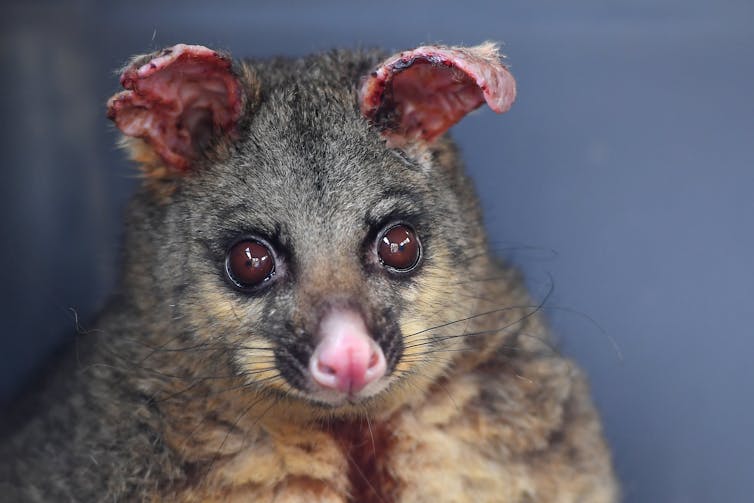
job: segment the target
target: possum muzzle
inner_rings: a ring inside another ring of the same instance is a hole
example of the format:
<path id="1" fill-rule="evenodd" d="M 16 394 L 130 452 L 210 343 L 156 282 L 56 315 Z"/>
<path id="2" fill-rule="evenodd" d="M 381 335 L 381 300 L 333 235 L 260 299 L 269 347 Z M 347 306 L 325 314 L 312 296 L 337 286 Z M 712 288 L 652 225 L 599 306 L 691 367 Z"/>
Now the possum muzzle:
<path id="1" fill-rule="evenodd" d="M 316 395 L 331 403 L 371 396 L 379 392 L 384 386 L 384 378 L 386 371 L 386 361 L 383 351 L 369 333 L 361 315 L 354 310 L 346 309 L 334 309 L 327 313 L 320 323 L 317 338 L 317 345 L 309 362 L 309 370 Z"/>

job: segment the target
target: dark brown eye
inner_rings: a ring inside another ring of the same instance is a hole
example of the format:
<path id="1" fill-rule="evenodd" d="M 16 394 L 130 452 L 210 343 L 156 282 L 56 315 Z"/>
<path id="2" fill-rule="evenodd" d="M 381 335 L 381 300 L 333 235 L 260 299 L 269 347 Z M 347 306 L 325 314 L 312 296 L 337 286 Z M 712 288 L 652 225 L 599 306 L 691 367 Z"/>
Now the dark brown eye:
<path id="1" fill-rule="evenodd" d="M 258 241 L 252 240 L 247 240 L 238 243 L 231 247 L 226 256 L 226 270 L 229 277 L 235 284 L 241 288 L 251 288 L 259 285 L 270 278 L 274 271 L 275 267 L 273 254 L 269 248 L 264 244 Z"/>
<path id="2" fill-rule="evenodd" d="M 380 236 L 378 244 L 377 252 L 380 259 L 383 264 L 399 271 L 406 271 L 411 269 L 418 263 L 421 253 L 421 247 L 417 236 L 414 230 L 410 227 L 404 224 L 398 224 L 388 229 Z"/>

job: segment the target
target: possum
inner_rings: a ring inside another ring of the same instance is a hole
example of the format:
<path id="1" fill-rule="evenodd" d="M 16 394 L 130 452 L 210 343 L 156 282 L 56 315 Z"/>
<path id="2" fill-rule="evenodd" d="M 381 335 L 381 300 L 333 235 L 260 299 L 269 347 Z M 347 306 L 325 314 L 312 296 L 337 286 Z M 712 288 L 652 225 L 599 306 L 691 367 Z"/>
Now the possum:
<path id="1" fill-rule="evenodd" d="M 483 103 L 499 114 L 508 110 L 516 97 L 516 83 L 493 42 L 472 47 L 424 46 L 391 55 L 375 50 L 337 50 L 306 57 L 242 60 L 202 46 L 183 44 L 133 58 L 121 73 L 122 90 L 108 101 L 108 116 L 123 135 L 122 144 L 141 171 L 142 181 L 127 210 L 122 272 L 117 289 L 91 328 L 79 330 L 75 351 L 66 356 L 0 447 L 0 498 L 10 501 L 361 502 L 615 502 L 619 493 L 608 447 L 582 371 L 553 347 L 540 307 L 527 293 L 520 273 L 490 252 L 479 203 L 448 129 Z"/>

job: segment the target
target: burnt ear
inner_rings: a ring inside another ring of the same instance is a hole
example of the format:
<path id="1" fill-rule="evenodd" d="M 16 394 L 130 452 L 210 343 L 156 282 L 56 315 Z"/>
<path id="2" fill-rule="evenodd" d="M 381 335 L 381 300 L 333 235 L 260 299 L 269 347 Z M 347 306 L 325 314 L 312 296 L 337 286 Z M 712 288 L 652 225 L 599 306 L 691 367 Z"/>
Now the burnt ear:
<path id="1" fill-rule="evenodd" d="M 507 112 L 515 99 L 516 91 L 514 78 L 503 64 L 496 44 L 488 42 L 474 47 L 425 46 L 393 55 L 381 63 L 362 83 L 359 94 L 361 113 L 378 127 L 391 145 L 397 146 L 416 140 L 431 142 L 441 135 L 462 118 L 485 102 L 497 113 Z"/>
<path id="2" fill-rule="evenodd" d="M 130 148 L 132 157 L 142 164 L 147 171 L 154 175 L 188 171 L 210 142 L 218 136 L 232 133 L 242 113 L 246 99 L 239 77 L 234 71 L 232 61 L 228 56 L 202 46 L 180 44 L 149 55 L 136 57 L 122 73 L 120 81 L 125 90 L 111 97 L 108 103 L 108 116 L 127 138 L 126 145 Z"/>

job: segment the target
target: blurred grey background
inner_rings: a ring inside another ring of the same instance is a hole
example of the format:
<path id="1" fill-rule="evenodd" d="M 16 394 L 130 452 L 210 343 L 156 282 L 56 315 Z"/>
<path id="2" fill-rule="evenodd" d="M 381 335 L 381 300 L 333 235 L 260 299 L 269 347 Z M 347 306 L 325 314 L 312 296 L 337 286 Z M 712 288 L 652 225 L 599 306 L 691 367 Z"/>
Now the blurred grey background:
<path id="1" fill-rule="evenodd" d="M 590 372 L 596 401 L 602 412 L 628 502 L 750 502 L 754 493 L 754 268 L 752 261 L 754 201 L 754 3 L 750 0 L 574 0 L 365 2 L 348 0 L 325 2 L 106 2 L 82 1 L 5 2 L 2 6 L 1 62 L 2 254 L 0 397 L 5 404 L 35 373 L 35 368 L 62 342 L 72 337 L 76 314 L 86 326 L 114 284 L 123 205 L 136 184 L 135 172 L 115 146 L 116 134 L 104 116 L 104 102 L 118 87 L 114 72 L 130 55 L 185 41 L 230 50 L 236 56 L 300 55 L 337 46 L 379 46 L 397 50 L 428 42 L 474 44 L 489 39 L 502 41 L 519 86 L 519 99 L 509 114 L 499 117 L 486 110 L 472 115 L 453 129 L 482 197 L 488 228 L 500 253 L 522 266 L 536 295 L 544 296 L 553 278 L 555 291 L 547 309 L 564 351 L 574 356 Z"/>

